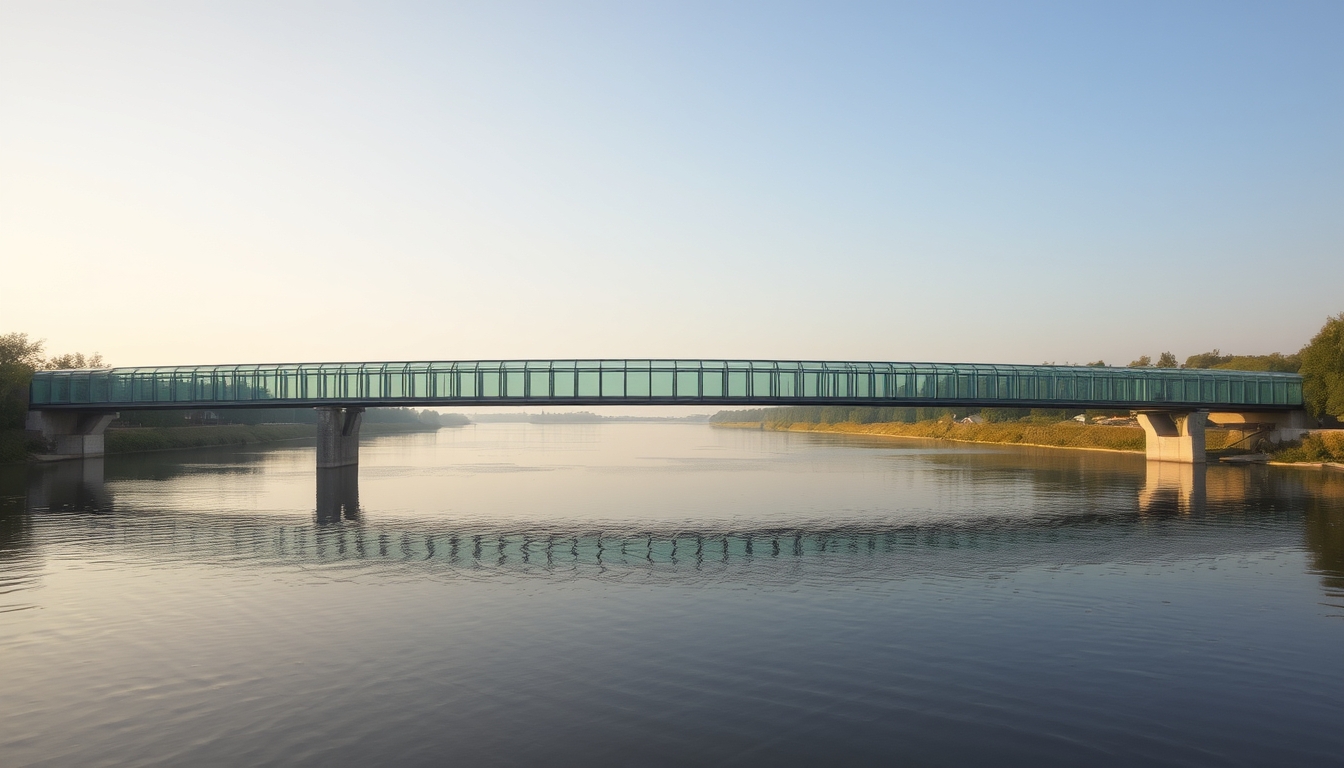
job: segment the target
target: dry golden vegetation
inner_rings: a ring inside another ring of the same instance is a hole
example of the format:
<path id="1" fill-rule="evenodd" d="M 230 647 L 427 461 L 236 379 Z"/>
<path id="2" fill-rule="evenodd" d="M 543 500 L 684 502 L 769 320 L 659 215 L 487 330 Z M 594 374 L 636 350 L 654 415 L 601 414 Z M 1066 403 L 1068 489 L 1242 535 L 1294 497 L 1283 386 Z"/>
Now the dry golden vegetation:
<path id="1" fill-rule="evenodd" d="M 812 432 L 940 439 L 964 442 L 1006 444 L 1135 452 L 1143 452 L 1145 448 L 1144 433 L 1140 427 L 1091 425 L 1071 421 L 1052 423 L 1009 422 L 972 424 L 955 423 L 950 418 L 909 423 L 836 423 L 832 424 L 804 423 L 785 424 L 754 422 L 719 423 L 715 426 L 764 429 L 774 431 Z M 1227 432 L 1211 429 L 1207 434 L 1208 447 L 1216 451 L 1227 444 Z"/>

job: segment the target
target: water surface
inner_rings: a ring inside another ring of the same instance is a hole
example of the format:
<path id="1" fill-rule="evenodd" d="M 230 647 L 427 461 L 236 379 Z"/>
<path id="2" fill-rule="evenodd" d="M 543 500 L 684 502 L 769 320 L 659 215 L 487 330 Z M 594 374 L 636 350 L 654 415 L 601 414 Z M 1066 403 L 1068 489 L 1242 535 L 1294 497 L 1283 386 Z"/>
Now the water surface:
<path id="1" fill-rule="evenodd" d="M 518 765 L 812 765 L 824 763 L 935 765 L 1342 765 L 1344 744 L 1344 475 L 1260 467 L 1169 467 L 1127 455 L 640 424 L 564 425 L 494 424 L 364 440 L 359 471 L 315 474 L 312 444 L 139 455 L 0 472 L 0 765 Z"/>

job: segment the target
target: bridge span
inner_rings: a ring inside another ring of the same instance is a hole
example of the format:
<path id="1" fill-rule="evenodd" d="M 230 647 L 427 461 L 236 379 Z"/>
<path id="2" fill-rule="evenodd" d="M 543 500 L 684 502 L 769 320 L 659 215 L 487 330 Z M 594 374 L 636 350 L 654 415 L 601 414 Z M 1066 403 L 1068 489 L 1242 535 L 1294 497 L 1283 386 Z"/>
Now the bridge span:
<path id="1" fill-rule="evenodd" d="M 623 359 L 267 364 L 145 367 L 37 372 L 31 384 L 28 430 L 51 445 L 51 458 L 76 458 L 103 454 L 103 432 L 119 410 L 313 407 L 318 410 L 318 467 L 357 465 L 359 429 L 364 408 L 384 406 L 501 406 L 706 405 L 711 406 L 834 405 L 885 407 L 979 407 L 1129 410 L 1136 413 L 1148 437 L 1149 458 L 1195 463 L 1204 462 L 1204 430 L 1209 414 L 1224 414 L 1227 422 L 1268 427 L 1278 437 L 1294 437 L 1306 427 L 1301 378 L 1296 374 L 1217 370 L 930 363 Z"/>

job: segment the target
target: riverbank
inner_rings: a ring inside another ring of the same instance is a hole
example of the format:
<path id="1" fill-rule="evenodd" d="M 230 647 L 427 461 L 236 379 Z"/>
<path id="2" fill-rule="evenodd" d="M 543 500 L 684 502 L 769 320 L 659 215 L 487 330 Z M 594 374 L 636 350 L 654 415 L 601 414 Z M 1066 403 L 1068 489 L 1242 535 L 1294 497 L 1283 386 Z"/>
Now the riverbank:
<path id="1" fill-rule="evenodd" d="M 186 450 L 198 448 L 273 443 L 282 441 L 315 438 L 315 426 L 310 424 L 274 424 L 270 425 L 235 425 L 127 428 L 107 430 L 105 448 L 108 455 L 173 450 Z M 0 430 L 0 463 L 25 461 L 29 457 L 31 449 L 22 430 Z M 413 423 L 373 423 L 361 425 L 361 435 L 380 435 L 435 431 L 440 427 Z"/>
<path id="2" fill-rule="evenodd" d="M 1143 429 L 1137 427 L 1092 425 L 1070 422 L 1039 424 L 1020 422 L 965 424 L 942 419 L 910 423 L 835 423 L 831 424 L 805 423 L 721 422 L 711 426 L 741 429 L 935 439 L 959 442 L 1140 453 L 1146 451 Z M 1269 455 L 1271 465 L 1334 469 L 1344 466 L 1344 430 L 1311 433 L 1300 442 L 1286 445 Z M 1227 448 L 1229 432 L 1222 430 L 1207 430 L 1206 447 L 1212 453 L 1224 452 L 1232 454 L 1245 452 Z"/>
<path id="3" fill-rule="evenodd" d="M 909 423 L 831 423 L 798 423 L 788 424 L 753 422 L 714 423 L 716 427 L 778 431 L 861 435 L 949 440 L 957 442 L 981 443 L 1142 453 L 1146 447 L 1143 430 L 1137 427 L 1089 425 L 1073 422 L 1042 424 L 1018 422 L 964 424 L 942 419 Z"/>

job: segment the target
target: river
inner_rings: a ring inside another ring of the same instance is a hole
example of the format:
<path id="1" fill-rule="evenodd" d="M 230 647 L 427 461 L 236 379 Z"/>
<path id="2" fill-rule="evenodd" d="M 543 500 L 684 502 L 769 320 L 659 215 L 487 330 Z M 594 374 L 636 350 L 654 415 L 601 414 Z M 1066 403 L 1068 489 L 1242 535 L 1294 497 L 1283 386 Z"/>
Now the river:
<path id="1" fill-rule="evenodd" d="M 499 423 L 364 440 L 359 471 L 315 474 L 312 442 L 128 456 L 40 467 L 0 466 L 0 765 L 350 765 L 1344 765 L 1344 474 L 1280 468 L 1152 465 L 1135 455 L 633 423 L 532 425 Z"/>

